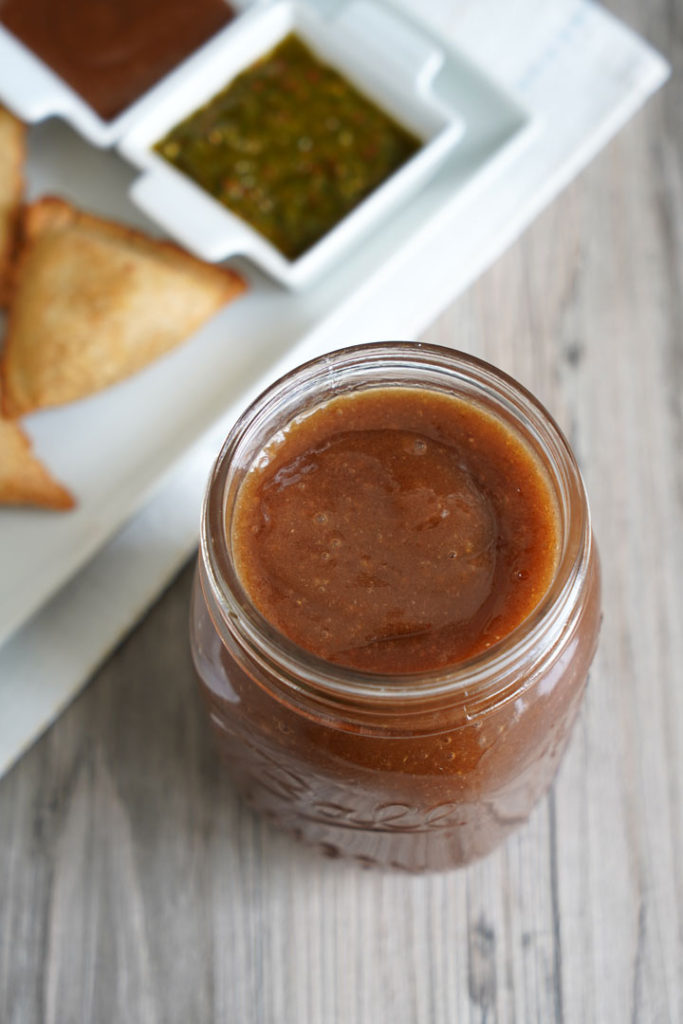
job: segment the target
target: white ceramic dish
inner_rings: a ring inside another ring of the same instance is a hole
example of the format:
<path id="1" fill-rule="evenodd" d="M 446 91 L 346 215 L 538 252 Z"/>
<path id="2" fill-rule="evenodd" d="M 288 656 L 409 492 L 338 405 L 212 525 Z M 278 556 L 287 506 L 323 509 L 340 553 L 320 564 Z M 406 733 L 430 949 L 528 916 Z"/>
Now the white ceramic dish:
<path id="1" fill-rule="evenodd" d="M 147 109 L 154 106 L 158 92 L 202 64 L 216 46 L 222 46 L 224 40 L 240 22 L 236 19 L 219 32 L 114 119 L 104 120 L 62 79 L 6 29 L 0 24 L 0 100 L 20 118 L 30 124 L 38 123 L 54 115 L 65 120 L 93 145 L 104 148 L 113 145 Z M 251 6 L 255 8 L 261 4 L 250 4 L 248 0 L 233 0 L 231 5 L 236 12 Z"/>
<path id="2" fill-rule="evenodd" d="M 0 644 L 67 581 L 135 511 L 188 449 L 218 421 L 238 410 L 247 397 L 271 380 L 274 368 L 318 352 L 321 346 L 375 340 L 391 329 L 399 337 L 394 310 L 420 308 L 425 296 L 407 287 L 392 300 L 392 282 L 406 276 L 406 268 L 428 263 L 433 237 L 445 229 L 457 239 L 460 212 L 482 187 L 491 188 L 502 172 L 514 174 L 517 153 L 535 137 L 528 113 L 465 56 L 449 48 L 433 89 L 446 105 L 458 107 L 468 128 L 460 144 L 449 154 L 428 183 L 354 250 L 354 259 L 341 261 L 327 276 L 304 292 L 286 292 L 255 272 L 248 271 L 250 291 L 184 345 L 137 376 L 90 399 L 30 416 L 24 422 L 38 453 L 75 494 L 79 505 L 72 513 L 58 514 L 34 510 L 0 509 Z M 84 208 L 150 230 L 155 229 L 126 198 L 134 175 L 131 167 L 113 153 L 90 147 L 64 123 L 54 120 L 34 127 L 29 134 L 28 191 L 29 199 L 49 192 L 60 194 Z M 157 543 L 164 545 L 164 528 L 160 522 Z"/>
<path id="3" fill-rule="evenodd" d="M 353 0 L 328 18 L 319 16 L 310 6 L 284 0 L 252 11 L 214 43 L 200 64 L 194 63 L 155 92 L 153 105 L 148 103 L 118 143 L 119 152 L 145 172 L 131 187 L 132 201 L 195 255 L 214 263 L 236 254 L 247 256 L 286 287 L 306 287 L 392 209 L 413 194 L 434 171 L 464 133 L 463 119 L 433 94 L 433 80 L 443 63 L 444 51 L 396 12 L 368 0 Z M 419 151 L 311 248 L 294 261 L 286 258 L 264 237 L 155 152 L 152 147 L 178 123 L 207 102 L 240 72 L 271 50 L 293 31 L 314 53 L 337 70 L 423 142 Z"/>

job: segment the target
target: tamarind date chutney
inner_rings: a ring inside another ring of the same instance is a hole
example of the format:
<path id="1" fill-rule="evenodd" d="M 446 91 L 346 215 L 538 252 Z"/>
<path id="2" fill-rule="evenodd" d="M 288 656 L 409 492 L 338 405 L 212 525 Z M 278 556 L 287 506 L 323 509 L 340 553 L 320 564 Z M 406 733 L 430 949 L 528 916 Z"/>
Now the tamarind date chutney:
<path id="1" fill-rule="evenodd" d="M 528 445 L 506 424 L 474 402 L 426 388 L 393 386 L 363 390 L 333 399 L 279 432 L 248 471 L 241 485 L 232 524 L 232 544 L 238 576 L 254 604 L 270 623 L 301 647 L 330 662 L 371 673 L 414 673 L 456 664 L 494 646 L 528 617 L 550 586 L 558 562 L 558 509 L 548 476 Z"/>
<path id="2" fill-rule="evenodd" d="M 485 855 L 524 821 L 552 781 L 579 709 L 600 626 L 600 572 L 585 489 L 570 447 L 545 409 L 524 388 L 489 364 L 447 347 L 393 341 L 347 347 L 312 360 L 277 381 L 252 403 L 229 432 L 208 483 L 190 618 L 192 655 L 220 751 L 244 797 L 276 824 L 330 855 L 414 871 L 451 868 Z"/>
<path id="3" fill-rule="evenodd" d="M 0 22 L 58 74 L 106 121 L 114 118 L 234 17 L 235 13 L 224 0 L 102 0 L 0 0 Z"/>

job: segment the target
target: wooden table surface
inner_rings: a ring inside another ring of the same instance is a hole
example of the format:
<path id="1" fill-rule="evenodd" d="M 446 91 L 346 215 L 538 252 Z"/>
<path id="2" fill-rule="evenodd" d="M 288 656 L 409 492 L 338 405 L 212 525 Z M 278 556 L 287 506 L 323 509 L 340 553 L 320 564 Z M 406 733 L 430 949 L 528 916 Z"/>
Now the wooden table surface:
<path id="1" fill-rule="evenodd" d="M 489 858 L 461 872 L 423 877 L 376 873 L 319 858 L 277 833 L 242 806 L 217 760 L 192 678 L 185 626 L 192 569 L 188 567 L 70 709 L 0 784 L 0 1023 L 10 1024 L 91 1022 L 277 1024 L 401 1024 L 508 1021 L 574 1024 L 683 1022 L 683 93 L 675 79 L 483 278 L 433 325 L 425 337 L 492 360 L 527 385 L 551 409 L 573 443 L 587 482 L 604 569 L 604 624 L 586 700 L 556 784 L 525 827 Z M 682 69 L 683 9 L 680 2 L 623 0 L 612 5 Z"/>

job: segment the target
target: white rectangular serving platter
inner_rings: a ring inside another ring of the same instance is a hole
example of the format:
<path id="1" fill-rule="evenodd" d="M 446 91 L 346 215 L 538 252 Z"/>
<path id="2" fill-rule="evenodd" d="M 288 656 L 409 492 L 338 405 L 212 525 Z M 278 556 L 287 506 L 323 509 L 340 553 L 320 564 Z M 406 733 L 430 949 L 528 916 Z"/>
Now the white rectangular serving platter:
<path id="1" fill-rule="evenodd" d="M 493 175 L 502 174 L 537 127 L 516 101 L 463 55 L 447 47 L 445 63 L 435 82 L 435 92 L 446 103 L 456 105 L 467 127 L 461 142 L 423 189 L 390 217 L 371 237 L 350 250 L 347 258 L 312 288 L 299 294 L 285 291 L 246 264 L 238 265 L 249 281 L 250 291 L 174 352 L 131 379 L 89 399 L 28 417 L 23 423 L 39 455 L 76 496 L 79 505 L 72 513 L 0 509 L 0 644 L 23 623 L 114 534 L 166 476 L 183 453 L 228 410 L 271 379 L 271 367 L 313 329 L 332 322 L 350 302 L 408 254 L 412 245 Z M 154 227 L 131 204 L 126 195 L 136 172 L 113 153 L 91 147 L 64 124 L 53 119 L 29 131 L 28 197 L 58 193 L 83 208 L 154 233 Z M 348 343 L 373 340 L 354 336 Z M 324 8 L 339 6 L 332 0 Z"/>

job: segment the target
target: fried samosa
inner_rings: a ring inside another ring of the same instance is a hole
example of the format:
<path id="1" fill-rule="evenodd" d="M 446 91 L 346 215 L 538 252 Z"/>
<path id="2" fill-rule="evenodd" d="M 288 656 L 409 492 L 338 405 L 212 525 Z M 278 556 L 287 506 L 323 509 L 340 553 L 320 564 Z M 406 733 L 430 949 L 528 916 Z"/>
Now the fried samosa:
<path id="1" fill-rule="evenodd" d="M 0 306 L 4 306 L 8 298 L 11 263 L 15 244 L 17 223 L 23 191 L 23 165 L 25 157 L 25 126 L 4 108 L 0 106 Z"/>
<path id="2" fill-rule="evenodd" d="M 243 280 L 232 270 L 203 263 L 171 243 L 154 240 L 137 231 L 81 212 L 61 199 L 46 197 L 27 207 L 22 216 L 21 243 L 14 274 L 14 285 L 3 360 L 0 365 L 4 414 L 15 418 L 35 409 L 62 404 L 92 394 L 131 375 L 183 341 L 245 287 Z"/>
<path id="3" fill-rule="evenodd" d="M 74 500 L 67 490 L 58 483 L 33 453 L 28 439 L 16 423 L 0 417 L 0 505 L 33 505 L 56 509 L 68 509 L 74 506 Z"/>

